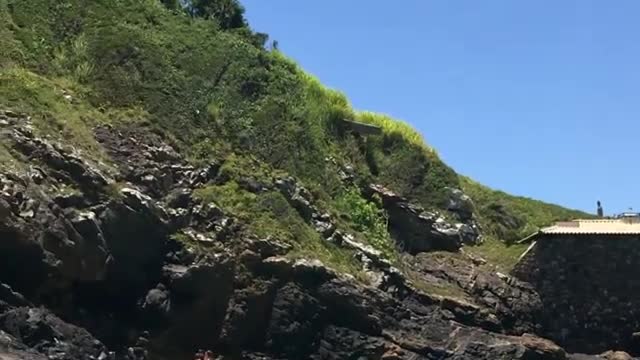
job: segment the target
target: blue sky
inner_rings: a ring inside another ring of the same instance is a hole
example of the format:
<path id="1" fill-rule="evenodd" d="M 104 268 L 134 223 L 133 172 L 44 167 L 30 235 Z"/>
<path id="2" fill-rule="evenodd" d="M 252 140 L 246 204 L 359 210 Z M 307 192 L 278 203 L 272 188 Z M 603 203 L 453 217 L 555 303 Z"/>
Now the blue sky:
<path id="1" fill-rule="evenodd" d="M 602 200 L 606 213 L 617 213 L 632 207 L 640 211 L 638 136 L 640 128 L 640 10 L 640 1 L 550 0 L 433 0 L 334 0 L 312 1 L 288 0 L 242 0 L 253 29 L 267 33 L 279 43 L 279 48 L 328 85 L 347 94 L 355 108 L 386 113 L 412 124 L 453 168 L 493 188 L 593 212 L 596 200 Z"/>

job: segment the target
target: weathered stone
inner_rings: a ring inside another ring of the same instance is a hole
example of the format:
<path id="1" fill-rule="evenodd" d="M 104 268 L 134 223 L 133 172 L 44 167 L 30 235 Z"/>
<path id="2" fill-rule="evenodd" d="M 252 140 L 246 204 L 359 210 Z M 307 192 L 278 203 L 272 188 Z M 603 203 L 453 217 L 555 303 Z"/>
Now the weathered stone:
<path id="1" fill-rule="evenodd" d="M 89 356 L 96 358 L 106 351 L 104 345 L 93 337 L 85 330 L 64 322 L 46 310 L 31 308 L 18 308 L 0 315 L 0 329 L 9 334 L 22 343 L 48 356 L 49 359 L 55 358 L 62 359 L 85 359 Z"/>
<path id="2" fill-rule="evenodd" d="M 167 205 L 172 208 L 180 208 L 187 209 L 191 204 L 192 199 L 191 198 L 192 191 L 187 188 L 177 188 L 172 191 L 167 195 L 166 200 Z"/>
<path id="3" fill-rule="evenodd" d="M 413 253 L 436 250 L 440 250 L 457 251 L 462 244 L 458 231 L 454 226 L 437 217 L 437 215 L 428 213 L 421 207 L 411 204 L 404 198 L 381 186 L 372 184 L 368 188 L 366 192 L 371 196 L 375 195 L 381 198 L 383 205 L 389 216 L 389 222 L 390 230 L 394 236 L 408 252 Z"/>
<path id="4" fill-rule="evenodd" d="M 279 289 L 273 303 L 272 313 L 267 334 L 267 346 L 277 353 L 284 354 L 291 358 L 304 358 L 316 347 L 320 337 L 320 332 L 325 321 L 324 317 L 325 309 L 320 304 L 318 300 L 314 298 L 297 285 L 289 284 Z"/>
<path id="5" fill-rule="evenodd" d="M 238 350 L 261 347 L 264 342 L 270 320 L 276 289 L 275 282 L 255 281 L 245 288 L 235 291 L 229 304 L 220 337 L 220 341 L 227 347 Z"/>
<path id="6" fill-rule="evenodd" d="M 447 209 L 455 213 L 459 216 L 460 220 L 464 221 L 471 220 L 473 216 L 474 206 L 472 199 L 467 195 L 459 189 L 447 188 L 449 192 L 448 202 L 447 205 Z"/>
<path id="7" fill-rule="evenodd" d="M 262 258 L 266 258 L 274 256 L 281 256 L 286 254 L 292 249 L 291 245 L 284 243 L 272 238 L 263 238 L 265 239 L 252 240 L 248 240 L 249 244 L 248 245 L 249 248 L 259 254 Z"/>
<path id="8" fill-rule="evenodd" d="M 543 306 L 539 318 L 542 326 L 541 333 L 559 343 L 569 351 L 597 353 L 613 348 L 632 351 L 640 349 L 632 336 L 637 331 L 640 318 L 640 281 L 634 276 L 623 274 L 635 274 L 640 266 L 640 237 L 636 236 L 623 237 L 614 235 L 599 235 L 595 238 L 588 238 L 572 235 L 545 236 L 537 241 L 516 266 L 512 272 L 517 278 L 531 283 L 539 295 Z"/>
<path id="9" fill-rule="evenodd" d="M 608 351 L 600 355 L 601 358 L 608 360 L 631 360 L 633 359 L 628 353 L 620 351 Z"/>

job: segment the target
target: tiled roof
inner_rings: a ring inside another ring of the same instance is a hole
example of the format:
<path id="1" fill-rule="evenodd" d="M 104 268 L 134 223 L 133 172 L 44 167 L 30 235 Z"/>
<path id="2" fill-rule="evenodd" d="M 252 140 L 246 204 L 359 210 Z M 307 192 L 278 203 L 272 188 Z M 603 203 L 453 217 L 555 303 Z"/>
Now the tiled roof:
<path id="1" fill-rule="evenodd" d="M 559 222 L 552 226 L 540 230 L 539 233 L 544 234 L 573 234 L 578 235 L 583 234 L 636 235 L 640 235 L 640 218 L 623 218 L 619 219 L 607 219 L 585 220 L 576 220 L 568 222 Z"/>

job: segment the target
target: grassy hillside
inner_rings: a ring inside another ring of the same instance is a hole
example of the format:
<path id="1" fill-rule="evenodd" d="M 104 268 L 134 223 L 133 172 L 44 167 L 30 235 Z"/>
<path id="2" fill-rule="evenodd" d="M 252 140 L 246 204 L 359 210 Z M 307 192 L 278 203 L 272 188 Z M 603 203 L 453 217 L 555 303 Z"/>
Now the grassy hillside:
<path id="1" fill-rule="evenodd" d="M 542 227 L 547 226 L 557 221 L 569 220 L 579 218 L 591 218 L 595 216 L 581 211 L 564 208 L 560 206 L 524 197 L 512 196 L 501 191 L 493 190 L 466 177 L 461 177 L 462 189 L 473 199 L 476 206 L 476 212 L 484 229 L 486 234 L 510 243 L 526 237 Z"/>
<path id="2" fill-rule="evenodd" d="M 201 6 L 185 11 L 174 1 L 144 0 L 0 0 L 0 103 L 3 107 L 30 114 L 39 134 L 61 139 L 108 166 L 108 161 L 92 135 L 92 127 L 98 123 L 141 124 L 163 131 L 195 163 L 230 158 L 228 170 L 244 176 L 243 164 L 256 161 L 269 173 L 291 174 L 302 180 L 331 212 L 344 215 L 346 226 L 363 234 L 385 251 L 390 251 L 380 230 L 380 221 L 362 220 L 344 213 L 370 206 L 353 197 L 353 190 L 345 187 L 338 177 L 338 166 L 353 165 L 359 182 L 378 182 L 430 209 L 443 209 L 447 187 L 462 188 L 472 196 L 484 228 L 493 238 L 511 241 L 533 229 L 559 219 L 584 215 L 554 206 L 493 191 L 458 175 L 440 160 L 436 152 L 408 125 L 384 115 L 354 111 L 343 93 L 327 88 L 278 51 L 266 49 L 266 35 L 253 32 L 242 17 L 242 8 L 233 0 L 196 1 Z M 383 134 L 364 139 L 349 132 L 340 121 L 346 117 L 383 127 Z M 237 187 L 227 186 L 209 192 L 230 199 L 244 196 Z M 260 208 L 253 199 L 240 212 Z M 0 147 L 0 160 L 12 155 Z M 291 229 L 290 224 L 275 224 L 277 229 Z"/>

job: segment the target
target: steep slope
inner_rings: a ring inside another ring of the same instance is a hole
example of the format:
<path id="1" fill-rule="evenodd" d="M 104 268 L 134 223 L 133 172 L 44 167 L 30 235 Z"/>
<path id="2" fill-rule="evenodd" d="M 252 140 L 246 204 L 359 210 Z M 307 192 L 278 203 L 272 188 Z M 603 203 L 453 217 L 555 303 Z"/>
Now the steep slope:
<path id="1" fill-rule="evenodd" d="M 507 272 L 522 248 L 508 243 L 555 220 L 589 215 L 491 190 L 453 172 L 409 125 L 384 115 L 353 111 L 344 95 L 325 87 L 278 51 L 265 49 L 265 35 L 252 32 L 242 17 L 242 8 L 232 0 L 198 1 L 189 12 L 173 1 L 0 0 L 0 355 L 31 356 L 90 353 L 97 357 L 109 347 L 123 358 L 187 358 L 199 348 L 209 347 L 226 356 L 256 359 L 296 358 L 451 359 L 563 359 L 564 351 L 553 344 L 525 333 L 537 333 L 538 296 L 529 286 L 495 273 L 494 265 Z M 381 135 L 360 136 L 342 120 L 353 119 L 381 127 Z M 485 254 L 490 264 L 465 253 Z M 33 313 L 38 305 L 50 309 Z"/>
<path id="2" fill-rule="evenodd" d="M 584 214 L 561 210 L 548 212 L 549 207 L 537 202 L 495 194 L 457 176 L 410 126 L 382 115 L 354 112 L 344 95 L 324 87 L 277 51 L 263 50 L 264 35 L 252 33 L 242 21 L 228 29 L 209 19 L 188 16 L 177 10 L 169 11 L 157 1 L 90 2 L 77 0 L 52 3 L 45 1 L 4 1 L 0 3 L 3 20 L 2 65 L 0 100 L 6 107 L 31 114 L 37 131 L 87 150 L 85 154 L 99 160 L 102 152 L 90 135 L 90 128 L 101 123 L 146 122 L 171 136 L 174 144 L 194 162 L 204 162 L 229 156 L 258 159 L 272 169 L 282 170 L 304 181 L 331 208 L 337 208 L 332 199 L 348 193 L 338 177 L 336 167 L 353 168 L 357 183 L 379 183 L 429 209 L 446 211 L 450 201 L 450 189 L 466 188 L 476 202 L 472 211 L 488 233 L 509 242 L 538 226 Z M 384 135 L 365 138 L 355 136 L 342 125 L 341 119 L 354 119 L 382 126 Z M 219 5 L 231 14 L 221 17 L 227 19 L 241 10 L 236 6 Z"/>

